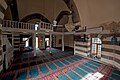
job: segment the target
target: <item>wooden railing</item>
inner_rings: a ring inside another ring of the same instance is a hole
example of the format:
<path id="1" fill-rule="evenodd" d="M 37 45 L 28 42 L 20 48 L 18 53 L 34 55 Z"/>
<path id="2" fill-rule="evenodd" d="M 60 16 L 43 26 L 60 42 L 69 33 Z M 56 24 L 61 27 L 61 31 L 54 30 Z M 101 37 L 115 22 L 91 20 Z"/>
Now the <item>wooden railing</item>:
<path id="1" fill-rule="evenodd" d="M 52 24 L 44 22 L 40 22 L 38 25 L 37 29 L 35 28 L 35 24 L 29 23 L 20 22 L 16 21 L 7 20 L 3 20 L 3 27 L 6 28 L 18 29 L 31 30 L 37 30 L 35 31 L 43 30 L 41 31 L 45 30 L 49 31 L 53 31 L 53 27 Z"/>
<path id="2" fill-rule="evenodd" d="M 4 20 L 3 23 L 3 27 L 14 28 L 20 29 L 24 29 L 35 30 L 35 24 L 27 23 L 20 22 L 8 20 Z"/>
<path id="3" fill-rule="evenodd" d="M 42 30 L 54 31 L 53 30 L 53 25 L 49 23 L 41 22 L 39 24 L 39 28 L 37 29 Z"/>

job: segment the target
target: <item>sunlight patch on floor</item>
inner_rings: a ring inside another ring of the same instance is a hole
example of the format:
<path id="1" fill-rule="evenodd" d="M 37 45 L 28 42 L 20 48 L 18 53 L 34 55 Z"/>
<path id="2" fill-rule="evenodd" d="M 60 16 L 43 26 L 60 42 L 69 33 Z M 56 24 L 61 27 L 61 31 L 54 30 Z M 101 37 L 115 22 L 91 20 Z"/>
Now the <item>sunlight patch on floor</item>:
<path id="1" fill-rule="evenodd" d="M 98 72 L 94 73 L 89 73 L 84 77 L 87 78 L 89 80 L 97 80 L 101 79 L 104 75 Z"/>

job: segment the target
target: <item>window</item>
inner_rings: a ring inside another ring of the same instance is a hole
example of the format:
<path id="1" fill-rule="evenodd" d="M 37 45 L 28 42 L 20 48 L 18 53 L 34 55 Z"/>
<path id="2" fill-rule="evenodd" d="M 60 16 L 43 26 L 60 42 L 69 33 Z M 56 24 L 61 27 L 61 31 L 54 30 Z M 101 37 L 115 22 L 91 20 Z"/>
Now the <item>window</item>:
<path id="1" fill-rule="evenodd" d="M 45 38 L 46 46 L 49 46 L 49 38 Z"/>
<path id="2" fill-rule="evenodd" d="M 102 42 L 100 38 L 92 38 L 92 48 L 91 52 L 93 56 L 94 54 L 94 57 L 99 57 L 100 58 L 102 53 L 101 50 L 101 46 Z"/>

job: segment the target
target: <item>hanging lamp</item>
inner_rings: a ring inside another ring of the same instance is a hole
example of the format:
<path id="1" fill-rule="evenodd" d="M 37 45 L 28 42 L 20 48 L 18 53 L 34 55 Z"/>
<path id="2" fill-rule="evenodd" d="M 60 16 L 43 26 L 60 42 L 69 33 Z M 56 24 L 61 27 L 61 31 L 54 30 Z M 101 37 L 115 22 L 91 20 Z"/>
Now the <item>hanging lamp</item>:
<path id="1" fill-rule="evenodd" d="M 70 15 L 68 15 L 68 22 L 65 24 L 65 28 L 70 32 L 72 32 L 75 28 L 75 26 L 72 20 L 72 11 L 71 11 L 70 12 Z M 71 5 L 71 0 L 70 1 L 70 11 L 71 10 Z"/>

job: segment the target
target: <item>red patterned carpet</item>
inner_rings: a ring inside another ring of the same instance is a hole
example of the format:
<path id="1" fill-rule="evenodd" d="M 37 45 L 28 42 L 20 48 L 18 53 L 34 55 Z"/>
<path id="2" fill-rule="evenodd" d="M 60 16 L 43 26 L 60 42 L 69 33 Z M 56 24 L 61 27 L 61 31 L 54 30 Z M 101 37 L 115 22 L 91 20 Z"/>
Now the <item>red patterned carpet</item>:
<path id="1" fill-rule="evenodd" d="M 0 79 L 3 80 L 119 80 L 120 78 L 120 71 L 118 69 L 114 68 L 111 66 L 107 65 L 94 61 L 84 58 L 78 55 L 73 55 L 73 52 L 71 51 L 62 52 L 62 51 L 56 49 L 52 49 L 53 56 L 52 56 L 48 53 L 43 53 L 39 52 L 37 53 L 37 57 L 34 57 L 32 52 L 23 53 L 20 57 L 16 56 L 14 61 L 13 63 L 7 71 L 7 72 L 4 73 L 0 75 Z"/>

